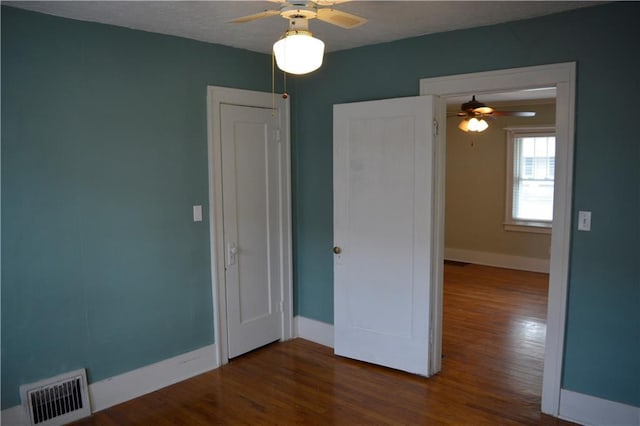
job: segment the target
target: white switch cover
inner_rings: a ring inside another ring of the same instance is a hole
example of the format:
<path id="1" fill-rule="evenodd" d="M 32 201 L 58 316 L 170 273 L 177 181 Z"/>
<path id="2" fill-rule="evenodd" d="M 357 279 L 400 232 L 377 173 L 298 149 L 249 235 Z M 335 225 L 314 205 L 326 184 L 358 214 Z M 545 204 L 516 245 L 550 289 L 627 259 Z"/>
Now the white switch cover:
<path id="1" fill-rule="evenodd" d="M 590 231 L 591 227 L 591 212 L 589 211 L 579 211 L 578 224 L 578 230 L 583 231 Z"/>
<path id="2" fill-rule="evenodd" d="M 201 222 L 202 220 L 202 206 L 200 205 L 194 205 L 193 208 L 193 221 L 196 222 Z"/>

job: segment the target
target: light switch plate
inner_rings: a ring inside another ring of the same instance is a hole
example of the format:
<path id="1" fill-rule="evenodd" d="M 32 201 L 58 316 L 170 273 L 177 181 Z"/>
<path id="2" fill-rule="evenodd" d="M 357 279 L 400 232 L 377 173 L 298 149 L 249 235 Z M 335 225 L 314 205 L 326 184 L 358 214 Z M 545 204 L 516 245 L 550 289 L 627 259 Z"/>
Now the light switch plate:
<path id="1" fill-rule="evenodd" d="M 583 231 L 590 231 L 591 227 L 591 212 L 589 211 L 579 211 L 578 222 L 578 230 Z"/>
<path id="2" fill-rule="evenodd" d="M 202 206 L 200 205 L 194 205 L 193 208 L 193 221 L 196 222 L 201 222 L 202 220 Z"/>

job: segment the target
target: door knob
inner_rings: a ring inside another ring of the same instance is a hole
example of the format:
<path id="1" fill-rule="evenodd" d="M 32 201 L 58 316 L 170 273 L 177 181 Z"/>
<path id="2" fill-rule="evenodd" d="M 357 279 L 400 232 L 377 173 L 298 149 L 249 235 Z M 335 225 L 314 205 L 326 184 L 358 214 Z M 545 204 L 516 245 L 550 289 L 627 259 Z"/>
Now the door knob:
<path id="1" fill-rule="evenodd" d="M 342 250 L 341 249 L 340 247 L 336 246 L 334 247 L 333 248 L 333 252 L 336 254 L 340 254 Z"/>

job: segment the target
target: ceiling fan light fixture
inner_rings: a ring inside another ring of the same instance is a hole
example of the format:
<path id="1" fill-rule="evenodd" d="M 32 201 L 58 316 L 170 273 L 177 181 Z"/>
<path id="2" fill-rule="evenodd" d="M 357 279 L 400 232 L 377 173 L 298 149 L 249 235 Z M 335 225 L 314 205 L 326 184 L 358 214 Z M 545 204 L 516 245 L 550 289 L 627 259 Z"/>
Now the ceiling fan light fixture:
<path id="1" fill-rule="evenodd" d="M 488 123 L 483 119 L 482 118 L 478 119 L 476 117 L 472 117 L 474 118 L 469 119 L 467 127 L 468 127 L 468 131 L 475 132 L 481 132 L 487 129 L 488 127 Z"/>
<path id="2" fill-rule="evenodd" d="M 278 68 L 288 73 L 299 75 L 306 74 L 317 69 L 322 65 L 324 50 L 324 42 L 312 36 L 311 32 L 304 30 L 290 30 L 286 32 L 284 37 L 274 43 L 273 50 Z"/>

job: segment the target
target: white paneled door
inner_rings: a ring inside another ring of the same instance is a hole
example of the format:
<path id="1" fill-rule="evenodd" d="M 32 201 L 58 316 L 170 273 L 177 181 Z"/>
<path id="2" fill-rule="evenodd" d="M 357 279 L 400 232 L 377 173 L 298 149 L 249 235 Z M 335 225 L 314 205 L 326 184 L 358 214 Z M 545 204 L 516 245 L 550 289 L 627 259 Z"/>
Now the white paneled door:
<path id="1" fill-rule="evenodd" d="M 282 333 L 281 258 L 282 246 L 280 176 L 282 158 L 276 119 L 271 109 L 222 104 L 220 108 L 221 120 L 221 148 L 225 278 L 227 311 L 228 357 L 232 358 L 279 339 Z"/>
<path id="2" fill-rule="evenodd" d="M 334 349 L 336 354 L 425 376 L 435 373 L 429 369 L 430 297 L 433 284 L 431 259 L 433 247 L 432 228 L 434 177 L 434 139 L 433 132 L 434 98 L 430 96 L 416 97 L 334 105 Z"/>

